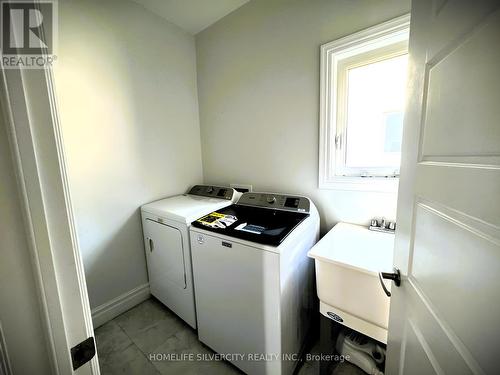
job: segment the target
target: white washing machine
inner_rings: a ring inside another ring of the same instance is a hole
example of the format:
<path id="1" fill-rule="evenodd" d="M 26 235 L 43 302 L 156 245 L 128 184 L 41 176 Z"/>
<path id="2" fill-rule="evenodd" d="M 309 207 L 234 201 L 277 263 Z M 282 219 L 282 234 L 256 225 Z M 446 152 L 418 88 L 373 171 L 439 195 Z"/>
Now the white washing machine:
<path id="1" fill-rule="evenodd" d="M 142 221 L 148 272 L 151 294 L 158 299 L 192 327 L 196 329 L 196 318 L 189 235 L 189 228 L 192 221 L 207 213 L 230 205 L 237 200 L 240 194 L 231 188 L 214 186 L 196 185 L 186 194 L 175 196 L 150 203 L 141 207 Z"/>
<path id="2" fill-rule="evenodd" d="M 225 357 L 247 374 L 292 374 L 310 328 L 314 305 L 314 266 L 307 253 L 319 238 L 319 217 L 316 207 L 308 198 L 294 195 L 259 193 L 244 193 L 236 204 L 220 209 L 193 222 L 190 235 L 192 252 L 199 339 L 218 353 L 230 355 Z"/>

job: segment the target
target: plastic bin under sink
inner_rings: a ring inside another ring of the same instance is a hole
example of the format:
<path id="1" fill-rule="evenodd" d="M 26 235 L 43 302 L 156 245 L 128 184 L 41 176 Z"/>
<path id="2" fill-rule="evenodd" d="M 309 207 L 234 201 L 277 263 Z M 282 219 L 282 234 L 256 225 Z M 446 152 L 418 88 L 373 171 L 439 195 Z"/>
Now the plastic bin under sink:
<path id="1" fill-rule="evenodd" d="M 371 231 L 367 228 L 362 226 L 344 223 L 338 223 L 309 251 L 308 255 L 315 260 L 317 291 L 320 302 L 320 310 L 322 314 L 346 326 L 384 343 L 387 343 L 387 334 L 390 300 L 384 292 L 378 278 L 378 272 L 392 272 L 394 239 L 394 234 Z M 391 287 L 387 281 L 386 286 Z"/>

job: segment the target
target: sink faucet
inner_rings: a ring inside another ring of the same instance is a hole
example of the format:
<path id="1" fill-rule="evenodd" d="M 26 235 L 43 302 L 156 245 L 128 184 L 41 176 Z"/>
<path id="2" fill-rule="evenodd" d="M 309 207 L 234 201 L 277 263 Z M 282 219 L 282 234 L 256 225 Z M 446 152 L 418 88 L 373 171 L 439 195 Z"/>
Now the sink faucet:
<path id="1" fill-rule="evenodd" d="M 379 219 L 375 218 L 371 220 L 369 228 L 370 230 L 388 233 L 395 233 L 396 226 L 396 222 L 394 221 L 388 221 L 384 218 Z"/>

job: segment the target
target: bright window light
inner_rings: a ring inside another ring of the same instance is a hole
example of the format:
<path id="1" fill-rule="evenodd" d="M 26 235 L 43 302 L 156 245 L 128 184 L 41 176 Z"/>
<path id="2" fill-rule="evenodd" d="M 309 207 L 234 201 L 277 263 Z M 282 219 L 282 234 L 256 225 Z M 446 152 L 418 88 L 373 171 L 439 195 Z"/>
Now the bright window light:
<path id="1" fill-rule="evenodd" d="M 331 42 L 321 46 L 320 142 L 319 163 L 319 188 L 397 192 L 401 153 L 408 58 L 408 45 L 410 17 L 406 15 Z"/>
<path id="2" fill-rule="evenodd" d="M 347 76 L 347 114 L 346 135 L 346 150 L 345 167 L 350 168 L 366 168 L 377 167 L 394 169 L 394 174 L 398 173 L 400 163 L 404 102 L 406 82 L 407 54 L 348 69 Z"/>

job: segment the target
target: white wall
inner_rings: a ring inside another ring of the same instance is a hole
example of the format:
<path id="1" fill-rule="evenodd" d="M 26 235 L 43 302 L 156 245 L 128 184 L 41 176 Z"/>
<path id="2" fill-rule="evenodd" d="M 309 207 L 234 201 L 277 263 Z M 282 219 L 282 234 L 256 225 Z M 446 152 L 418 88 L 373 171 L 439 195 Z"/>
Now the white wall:
<path id="1" fill-rule="evenodd" d="M 13 373 L 18 374 L 50 374 L 50 364 L 42 324 L 35 283 L 33 276 L 27 237 L 25 232 L 21 206 L 15 174 L 7 137 L 7 132 L 2 113 L 0 113 L 0 255 L 0 321 L 4 331 L 5 339 Z"/>
<path id="2" fill-rule="evenodd" d="M 166 196 L 185 192 L 188 186 L 202 181 L 194 38 L 133 2 L 115 0 L 99 1 L 86 1 L 59 2 L 59 46 L 56 70 L 56 84 L 66 152 L 70 184 L 80 244 L 83 257 L 91 306 L 94 308 L 147 282 L 139 207 L 143 204 Z"/>
<path id="3" fill-rule="evenodd" d="M 204 180 L 208 183 L 253 183 L 254 190 L 298 193 L 310 196 L 319 207 L 323 232 L 337 222 L 367 223 L 372 216 L 382 216 L 396 218 L 396 194 L 318 190 L 319 91 L 319 45 L 409 12 L 410 0 L 253 0 L 196 36 L 198 79 Z"/>

